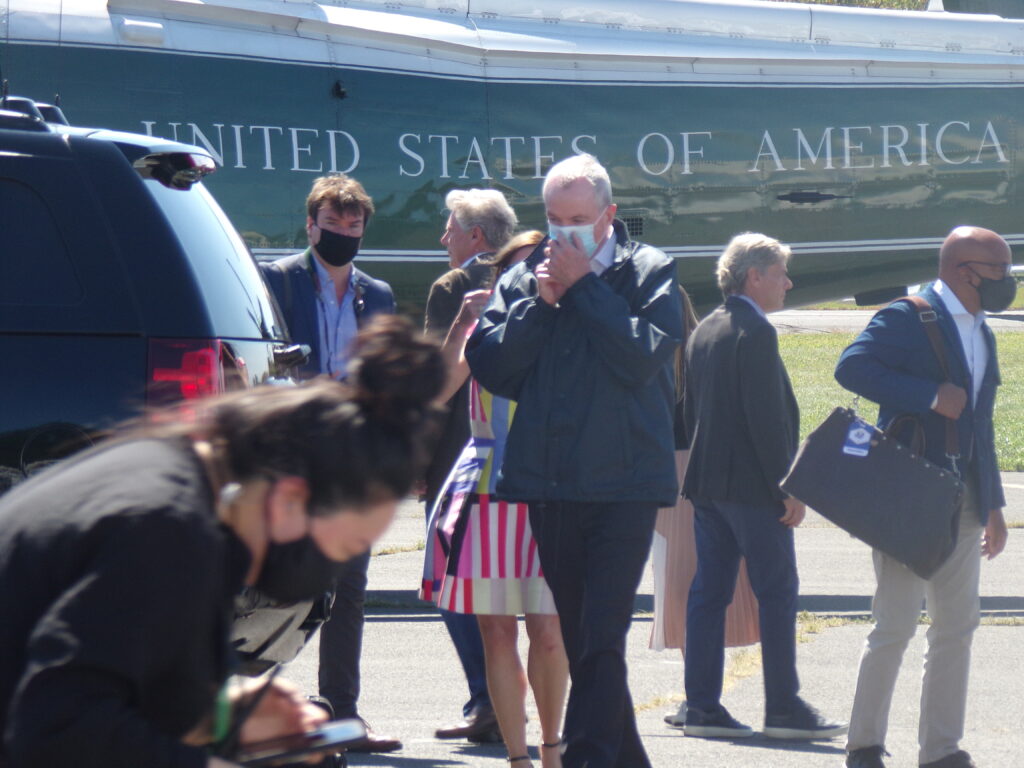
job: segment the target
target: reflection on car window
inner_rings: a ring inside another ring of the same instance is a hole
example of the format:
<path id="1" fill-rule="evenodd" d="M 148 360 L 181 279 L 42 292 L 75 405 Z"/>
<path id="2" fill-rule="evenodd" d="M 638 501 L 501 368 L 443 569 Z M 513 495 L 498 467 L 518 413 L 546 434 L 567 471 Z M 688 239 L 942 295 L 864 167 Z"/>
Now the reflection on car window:
<path id="1" fill-rule="evenodd" d="M 65 244 L 58 231 L 56 223 L 45 202 L 34 190 L 22 183 L 9 179 L 0 178 L 0 305 L 15 306 L 65 306 L 80 303 L 83 293 Z"/>
<path id="2" fill-rule="evenodd" d="M 143 182 L 162 209 L 183 245 L 210 314 L 215 334 L 223 338 L 286 339 L 286 333 L 250 253 L 237 232 L 202 184 L 198 183 L 186 191 L 170 189 L 151 179 Z"/>

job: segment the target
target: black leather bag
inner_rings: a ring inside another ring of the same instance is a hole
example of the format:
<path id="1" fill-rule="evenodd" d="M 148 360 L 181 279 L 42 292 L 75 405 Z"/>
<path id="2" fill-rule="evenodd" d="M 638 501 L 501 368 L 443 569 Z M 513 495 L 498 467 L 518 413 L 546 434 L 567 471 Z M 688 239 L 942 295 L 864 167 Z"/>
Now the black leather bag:
<path id="1" fill-rule="evenodd" d="M 959 513 L 965 491 L 963 483 L 954 473 L 933 464 L 894 438 L 858 418 L 853 410 L 837 407 L 826 420 L 804 440 L 788 474 L 780 485 L 785 492 L 798 499 L 847 532 L 905 565 L 922 578 L 929 579 L 951 554 L 957 542 Z"/>

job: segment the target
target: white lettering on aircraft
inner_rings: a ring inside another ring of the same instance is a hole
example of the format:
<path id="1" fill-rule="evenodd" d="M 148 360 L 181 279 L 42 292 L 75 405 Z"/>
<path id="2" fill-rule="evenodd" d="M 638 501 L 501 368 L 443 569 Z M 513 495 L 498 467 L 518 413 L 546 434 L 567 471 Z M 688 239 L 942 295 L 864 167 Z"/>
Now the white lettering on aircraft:
<path id="1" fill-rule="evenodd" d="M 991 121 L 973 124 L 960 119 L 939 123 L 861 125 L 763 130 L 756 148 L 752 141 L 747 172 L 790 173 L 813 170 L 858 169 L 998 163 L 1008 163 L 1005 147 Z M 375 163 L 393 162 L 398 176 L 477 181 L 495 179 L 541 179 L 553 162 L 570 153 L 598 152 L 599 138 L 596 134 L 482 137 L 410 132 L 396 136 L 397 155 L 382 159 L 380 142 L 373 145 Z M 283 168 L 300 173 L 355 172 L 362 161 L 361 139 L 349 131 L 303 127 L 217 123 L 169 122 L 161 124 L 148 120 L 141 121 L 148 136 L 160 135 L 202 147 L 222 166 L 243 169 L 254 166 L 267 172 Z M 699 172 L 701 163 L 744 160 L 717 154 L 714 130 L 670 132 L 650 131 L 635 139 L 636 168 L 650 176 L 688 176 Z M 737 143 L 734 133 L 724 145 L 735 155 Z M 225 128 L 231 129 L 226 143 Z"/>

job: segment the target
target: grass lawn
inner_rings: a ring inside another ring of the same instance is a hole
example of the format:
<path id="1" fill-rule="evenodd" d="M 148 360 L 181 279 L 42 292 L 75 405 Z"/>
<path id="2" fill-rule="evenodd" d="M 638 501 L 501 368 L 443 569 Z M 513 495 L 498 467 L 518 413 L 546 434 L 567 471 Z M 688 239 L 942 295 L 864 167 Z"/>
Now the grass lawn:
<path id="1" fill-rule="evenodd" d="M 798 0 L 801 2 L 815 4 L 844 6 L 898 10 L 924 10 L 927 6 L 927 0 Z"/>
<path id="2" fill-rule="evenodd" d="M 850 406 L 854 397 L 838 385 L 833 376 L 834 367 L 842 350 L 853 340 L 854 334 L 830 333 L 826 334 L 784 334 L 779 337 L 781 353 L 788 369 L 801 410 L 801 438 L 823 421 L 835 406 Z M 1001 471 L 1024 471 L 1024 333 L 999 331 L 996 335 L 999 353 L 1002 384 L 998 392 L 995 415 L 996 445 Z M 867 420 L 873 422 L 878 415 L 875 404 L 862 400 L 857 411 Z"/>

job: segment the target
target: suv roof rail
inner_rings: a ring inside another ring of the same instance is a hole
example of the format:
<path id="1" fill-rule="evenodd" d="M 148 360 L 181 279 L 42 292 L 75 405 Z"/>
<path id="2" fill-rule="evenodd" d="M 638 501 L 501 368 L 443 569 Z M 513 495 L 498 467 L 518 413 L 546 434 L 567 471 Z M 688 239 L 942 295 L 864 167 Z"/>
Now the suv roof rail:
<path id="1" fill-rule="evenodd" d="M 25 97 L 5 95 L 0 100 L 0 109 L 21 113 L 45 121 L 45 119 L 33 100 Z"/>
<path id="2" fill-rule="evenodd" d="M 41 116 L 30 115 L 20 111 L 0 108 L 0 129 L 7 129 L 28 131 L 45 132 L 49 131 L 47 124 Z"/>
<path id="3" fill-rule="evenodd" d="M 60 107 L 56 104 L 51 104 L 40 102 L 35 102 L 36 109 L 41 113 L 44 120 L 48 123 L 68 126 L 70 124 Z"/>

